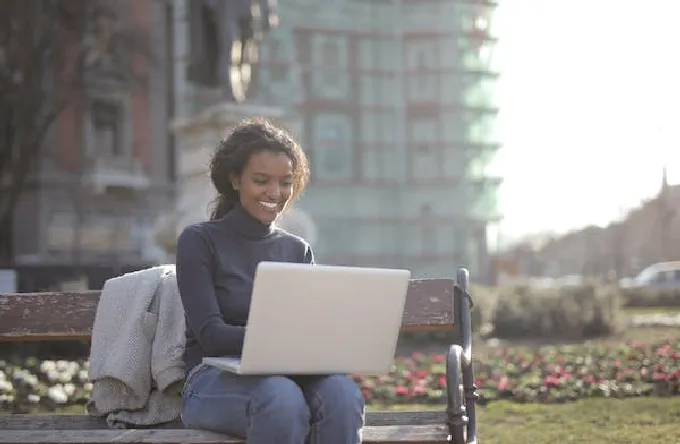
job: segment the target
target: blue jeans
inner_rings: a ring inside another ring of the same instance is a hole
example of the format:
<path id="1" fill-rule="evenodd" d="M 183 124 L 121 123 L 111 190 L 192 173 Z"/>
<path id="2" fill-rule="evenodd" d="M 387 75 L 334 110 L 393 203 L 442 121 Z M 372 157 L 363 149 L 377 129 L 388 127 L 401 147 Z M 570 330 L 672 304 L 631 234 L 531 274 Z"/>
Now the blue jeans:
<path id="1" fill-rule="evenodd" d="M 364 424 L 364 399 L 356 383 L 345 375 L 287 377 L 283 376 L 252 376 L 238 375 L 199 363 L 187 377 L 184 388 L 181 417 L 185 427 L 212 431 L 246 439 L 247 444 L 361 444 L 361 430 Z"/>

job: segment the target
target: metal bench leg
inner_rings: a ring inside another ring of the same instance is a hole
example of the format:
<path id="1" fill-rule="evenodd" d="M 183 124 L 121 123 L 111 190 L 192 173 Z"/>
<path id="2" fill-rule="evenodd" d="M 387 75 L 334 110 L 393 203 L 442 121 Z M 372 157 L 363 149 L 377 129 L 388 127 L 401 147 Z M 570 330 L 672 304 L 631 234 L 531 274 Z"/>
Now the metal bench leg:
<path id="1" fill-rule="evenodd" d="M 469 292 L 469 271 L 461 267 L 457 274 L 457 281 L 454 290 L 454 314 L 459 334 L 459 344 L 450 345 L 447 356 L 447 421 L 449 428 L 452 442 L 456 444 L 471 444 L 476 443 L 476 402 L 478 398 L 477 389 L 475 385 L 471 351 L 472 336 L 470 311 L 473 306 Z"/>

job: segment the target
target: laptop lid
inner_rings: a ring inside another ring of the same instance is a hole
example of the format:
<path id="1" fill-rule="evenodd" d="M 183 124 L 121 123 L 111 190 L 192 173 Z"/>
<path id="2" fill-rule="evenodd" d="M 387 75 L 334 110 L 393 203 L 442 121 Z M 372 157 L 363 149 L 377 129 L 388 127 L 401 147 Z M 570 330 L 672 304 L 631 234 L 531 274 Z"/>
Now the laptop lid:
<path id="1" fill-rule="evenodd" d="M 242 356 L 240 374 L 323 374 L 334 373 L 387 374 L 393 362 L 399 330 L 401 326 L 410 275 L 410 270 L 366 268 L 269 262 L 261 262 L 256 271 L 254 285 Z"/>

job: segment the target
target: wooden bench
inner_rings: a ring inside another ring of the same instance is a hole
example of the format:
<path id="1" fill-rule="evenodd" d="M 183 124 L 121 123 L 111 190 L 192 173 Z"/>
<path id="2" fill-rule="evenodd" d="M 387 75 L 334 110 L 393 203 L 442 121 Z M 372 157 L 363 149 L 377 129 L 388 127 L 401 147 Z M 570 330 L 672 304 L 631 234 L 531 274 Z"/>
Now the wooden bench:
<path id="1" fill-rule="evenodd" d="M 447 355 L 447 408 L 443 411 L 399 412 L 368 412 L 363 436 L 365 443 L 476 443 L 475 403 L 477 396 L 471 361 L 471 341 L 469 275 L 466 269 L 460 268 L 455 279 L 437 279 L 411 280 L 401 331 L 454 331 L 455 343 L 449 347 Z M 180 422 L 163 425 L 153 429 L 108 429 L 105 420 L 86 415 L 18 414 L 0 415 L 0 444 L 97 444 L 101 443 L 210 444 L 244 443 L 242 440 L 204 431 L 184 429 Z M 98 290 L 75 293 L 36 293 L 0 294 L 0 341 L 89 340 L 99 298 Z"/>

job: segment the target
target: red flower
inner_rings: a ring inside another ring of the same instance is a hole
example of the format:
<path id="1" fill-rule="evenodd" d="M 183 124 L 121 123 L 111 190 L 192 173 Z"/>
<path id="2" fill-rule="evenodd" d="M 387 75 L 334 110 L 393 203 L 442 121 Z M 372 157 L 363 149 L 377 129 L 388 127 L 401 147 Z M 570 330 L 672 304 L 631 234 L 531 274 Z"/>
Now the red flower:
<path id="1" fill-rule="evenodd" d="M 395 388 L 395 394 L 398 396 L 407 396 L 409 395 L 409 391 L 406 387 L 400 386 L 399 386 Z"/>
<path id="2" fill-rule="evenodd" d="M 671 346 L 668 344 L 658 348 L 657 351 L 657 356 L 662 357 L 668 356 L 672 350 L 671 351 Z"/>
<path id="3" fill-rule="evenodd" d="M 560 379 L 557 377 L 551 376 L 547 376 L 544 380 L 544 385 L 549 388 L 554 387 L 558 387 L 560 384 Z"/>
<path id="4" fill-rule="evenodd" d="M 662 381 L 667 379 L 667 377 L 666 373 L 656 371 L 652 376 L 652 380 L 655 381 Z"/>
<path id="5" fill-rule="evenodd" d="M 509 385 L 509 382 L 508 378 L 504 376 L 505 377 L 502 377 L 498 384 L 498 391 L 503 391 L 507 389 Z"/>
<path id="6" fill-rule="evenodd" d="M 415 376 L 420 380 L 426 379 L 427 375 L 428 377 L 428 372 L 424 370 L 420 370 L 418 371 L 417 371 Z"/>

